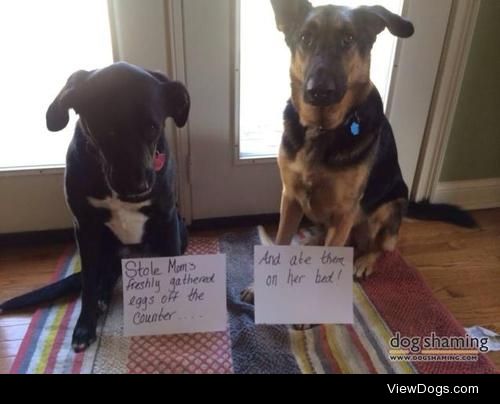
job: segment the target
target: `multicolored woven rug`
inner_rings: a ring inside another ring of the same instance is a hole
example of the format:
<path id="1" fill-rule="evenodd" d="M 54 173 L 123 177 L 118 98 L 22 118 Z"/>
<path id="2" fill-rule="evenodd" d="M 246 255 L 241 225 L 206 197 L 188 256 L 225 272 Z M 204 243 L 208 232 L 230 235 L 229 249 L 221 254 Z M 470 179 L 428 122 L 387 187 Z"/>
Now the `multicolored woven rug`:
<path id="1" fill-rule="evenodd" d="M 397 332 L 407 336 L 425 336 L 433 332 L 442 336 L 464 336 L 464 330 L 434 297 L 416 270 L 409 267 L 397 253 L 386 255 L 379 263 L 375 275 L 368 281 L 355 285 L 355 323 L 351 326 L 320 326 L 304 331 L 297 331 L 285 326 L 254 326 L 253 321 L 253 307 L 240 301 L 239 293 L 253 278 L 253 246 L 259 242 L 256 231 L 249 234 L 226 236 L 219 240 L 212 238 L 193 238 L 187 254 L 211 254 L 222 252 L 228 255 L 228 300 L 229 324 L 226 332 L 188 335 L 126 338 L 122 336 L 122 303 L 121 291 L 117 289 L 109 311 L 99 324 L 98 339 L 85 353 L 74 354 L 71 349 L 71 336 L 80 308 L 80 301 L 53 306 L 36 312 L 10 373 L 282 373 L 495 373 L 495 366 L 484 356 L 473 362 L 395 362 L 390 360 L 388 340 Z M 79 257 L 72 249 L 61 259 L 55 280 L 79 270 Z"/>

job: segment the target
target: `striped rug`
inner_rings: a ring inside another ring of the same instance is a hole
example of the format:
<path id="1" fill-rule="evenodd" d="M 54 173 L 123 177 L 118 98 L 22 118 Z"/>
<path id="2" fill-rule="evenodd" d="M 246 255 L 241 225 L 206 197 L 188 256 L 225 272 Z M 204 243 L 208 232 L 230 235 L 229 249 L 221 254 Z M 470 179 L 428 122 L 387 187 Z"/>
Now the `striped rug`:
<path id="1" fill-rule="evenodd" d="M 55 305 L 36 311 L 11 369 L 11 373 L 47 374 L 134 373 L 232 373 L 231 351 L 229 337 L 227 332 L 218 333 L 152 337 L 123 337 L 123 312 L 121 286 L 120 281 L 108 312 L 99 322 L 97 331 L 98 341 L 83 353 L 75 354 L 71 348 L 71 340 L 73 329 L 77 321 L 81 306 L 81 300 Z M 73 248 L 60 259 L 54 280 L 60 279 L 80 270 L 80 261 L 78 255 Z M 188 255 L 214 254 L 218 251 L 217 240 L 212 238 L 193 238 L 187 251 Z"/>
<path id="2" fill-rule="evenodd" d="M 418 373 L 417 369 L 409 362 L 391 362 L 388 358 L 387 341 L 392 337 L 392 333 L 371 303 L 361 287 L 355 283 L 354 290 L 354 313 L 355 321 L 352 326 L 321 325 L 305 331 L 290 330 L 291 347 L 301 371 L 308 374 L 339 374 L 411 374 Z"/>
<path id="3" fill-rule="evenodd" d="M 80 308 L 80 301 L 56 305 L 36 312 L 10 373 L 305 373 L 309 374 L 370 373 L 494 373 L 496 368 L 484 355 L 474 362 L 395 362 L 390 360 L 388 340 L 397 332 L 409 336 L 424 336 L 434 331 L 439 335 L 454 336 L 464 335 L 464 330 L 435 298 L 416 270 L 409 267 L 397 253 L 385 255 L 377 265 L 377 271 L 371 279 L 354 287 L 354 307 L 355 321 L 352 326 L 320 326 L 304 331 L 297 331 L 285 326 L 253 326 L 253 308 L 239 301 L 239 292 L 252 272 L 252 254 L 255 234 L 242 242 L 237 239 L 227 239 L 221 242 L 213 238 L 193 238 L 187 254 L 212 254 L 221 251 L 228 254 L 228 299 L 229 323 L 227 332 L 189 335 L 123 338 L 121 290 L 117 289 L 108 313 L 101 321 L 98 328 L 98 340 L 85 353 L 74 354 L 71 349 L 71 336 Z M 61 258 L 55 280 L 80 270 L 78 257 L 73 249 Z"/>
<path id="4" fill-rule="evenodd" d="M 75 373 L 88 372 L 89 365 L 83 354 L 75 355 L 70 349 L 72 329 L 76 323 L 81 305 L 80 298 L 76 301 L 53 306 L 36 311 L 11 369 L 11 373 Z M 60 260 L 53 281 L 63 278 L 80 270 L 80 260 L 73 247 L 66 252 Z"/>
<path id="5" fill-rule="evenodd" d="M 419 361 L 414 363 L 406 361 L 391 361 L 390 354 L 398 352 L 390 348 L 389 341 L 396 333 L 410 337 L 426 337 L 434 333 L 438 336 L 455 337 L 466 335 L 465 330 L 441 303 L 437 301 L 419 273 L 407 265 L 398 253 L 387 254 L 378 262 L 375 274 L 368 280 L 354 286 L 354 324 L 350 326 L 337 326 L 333 325 L 321 326 L 302 332 L 290 331 L 293 351 L 302 373 L 347 373 L 410 374 L 414 373 L 431 374 L 481 374 L 498 372 L 493 364 L 485 355 L 479 355 L 477 360 L 465 361 Z"/>

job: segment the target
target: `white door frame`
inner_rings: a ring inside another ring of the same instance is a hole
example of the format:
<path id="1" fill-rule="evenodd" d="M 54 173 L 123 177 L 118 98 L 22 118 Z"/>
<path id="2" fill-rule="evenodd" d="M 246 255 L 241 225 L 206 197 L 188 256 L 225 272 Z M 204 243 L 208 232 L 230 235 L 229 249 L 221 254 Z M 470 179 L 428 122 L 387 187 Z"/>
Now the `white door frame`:
<path id="1" fill-rule="evenodd" d="M 401 41 L 396 60 L 396 65 L 394 70 L 392 88 L 394 92 L 389 98 L 388 109 L 388 117 L 395 135 L 401 168 L 404 179 L 409 188 L 413 188 L 417 171 L 419 156 L 418 152 L 424 143 L 426 128 L 430 111 L 443 50 L 446 45 L 445 40 L 452 9 L 453 0 L 412 0 L 406 2 L 404 15 L 409 17 L 415 26 L 415 35 L 411 38 Z"/>
<path id="2" fill-rule="evenodd" d="M 165 7 L 167 20 L 168 48 L 168 58 L 170 62 L 168 68 L 168 73 L 171 79 L 186 83 L 186 78 L 184 40 L 183 13 L 183 4 L 182 0 L 165 0 Z M 187 224 L 192 224 L 192 207 L 191 172 L 189 126 L 189 119 L 187 125 L 183 128 L 176 128 L 174 124 L 169 128 L 173 136 L 172 140 L 175 147 L 176 159 L 178 163 L 177 177 L 178 195 L 180 211 Z"/>
<path id="3" fill-rule="evenodd" d="M 429 119 L 414 186 L 412 196 L 416 200 L 433 199 L 439 182 L 458 103 L 462 88 L 462 84 L 469 56 L 480 7 L 482 0 L 454 0 L 453 6 L 439 74 L 435 89 L 433 104 Z"/>

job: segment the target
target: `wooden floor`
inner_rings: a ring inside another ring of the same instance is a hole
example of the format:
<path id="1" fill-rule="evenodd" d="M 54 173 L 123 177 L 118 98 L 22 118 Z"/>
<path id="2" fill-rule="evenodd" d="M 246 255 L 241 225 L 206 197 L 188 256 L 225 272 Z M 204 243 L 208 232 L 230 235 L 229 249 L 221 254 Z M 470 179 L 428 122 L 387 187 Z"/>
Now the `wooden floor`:
<path id="1" fill-rule="evenodd" d="M 473 213 L 481 225 L 481 230 L 467 230 L 444 224 L 425 222 L 406 222 L 403 227 L 399 249 L 408 262 L 419 269 L 437 297 L 454 315 L 465 326 L 480 325 L 500 333 L 500 209 Z M 0 252 L 0 301 L 45 284 L 52 276 L 57 260 L 69 245 L 62 243 L 42 246 L 9 248 Z M 31 318 L 31 312 L 10 316 L 0 317 L 0 373 L 8 372 L 18 350 Z M 500 352 L 488 354 L 500 370 Z"/>

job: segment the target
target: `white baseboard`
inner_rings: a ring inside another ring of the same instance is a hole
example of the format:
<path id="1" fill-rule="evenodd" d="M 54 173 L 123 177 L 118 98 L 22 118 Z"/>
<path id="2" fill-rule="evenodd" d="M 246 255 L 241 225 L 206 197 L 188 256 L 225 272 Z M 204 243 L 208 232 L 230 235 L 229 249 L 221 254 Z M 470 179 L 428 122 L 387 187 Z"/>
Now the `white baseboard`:
<path id="1" fill-rule="evenodd" d="M 500 207 L 500 178 L 466 181 L 446 182 L 442 182 L 438 184 L 436 189 L 432 198 L 432 202 L 439 203 L 448 203 L 460 206 L 465 209 L 472 210 L 496 208 Z"/>

